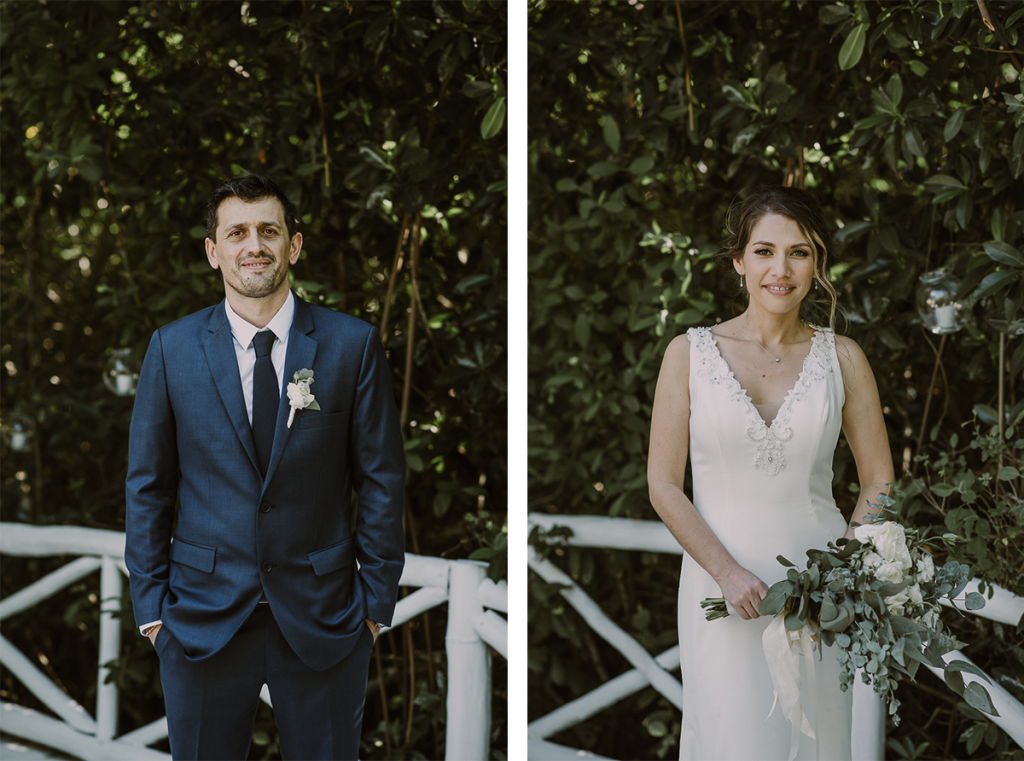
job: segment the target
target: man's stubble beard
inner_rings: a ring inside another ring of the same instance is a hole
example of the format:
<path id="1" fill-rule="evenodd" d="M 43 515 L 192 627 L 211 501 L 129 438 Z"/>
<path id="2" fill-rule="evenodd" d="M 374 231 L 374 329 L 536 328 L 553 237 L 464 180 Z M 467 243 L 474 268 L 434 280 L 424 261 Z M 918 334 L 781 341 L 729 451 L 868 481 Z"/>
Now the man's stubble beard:
<path id="1" fill-rule="evenodd" d="M 236 265 L 237 283 L 229 283 L 225 277 L 225 283 L 242 296 L 255 299 L 266 298 L 276 294 L 283 283 L 287 281 L 287 266 L 279 266 L 280 261 L 277 257 L 267 254 L 261 254 L 258 258 L 271 260 L 272 269 L 262 273 L 247 273 L 242 266 L 248 259 Z"/>

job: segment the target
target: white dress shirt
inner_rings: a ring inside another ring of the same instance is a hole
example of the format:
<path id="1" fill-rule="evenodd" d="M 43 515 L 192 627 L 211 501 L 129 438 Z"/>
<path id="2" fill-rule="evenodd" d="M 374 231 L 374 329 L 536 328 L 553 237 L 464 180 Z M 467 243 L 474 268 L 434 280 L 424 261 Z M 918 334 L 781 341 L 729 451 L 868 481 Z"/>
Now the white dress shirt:
<path id="1" fill-rule="evenodd" d="M 251 426 L 252 420 L 253 388 L 253 377 L 256 358 L 253 340 L 256 333 L 265 330 L 273 331 L 277 339 L 272 347 L 271 358 L 277 376 L 279 397 L 283 387 L 284 370 L 289 334 L 295 310 L 294 295 L 289 291 L 285 302 L 265 328 L 259 329 L 237 314 L 225 299 L 225 312 L 232 331 L 233 341 L 248 418 Z"/>
<path id="2" fill-rule="evenodd" d="M 276 337 L 271 353 L 271 360 L 277 376 L 279 397 L 283 389 L 284 368 L 287 351 L 288 339 L 295 311 L 294 296 L 289 289 L 286 301 L 267 325 L 261 329 L 250 323 L 235 312 L 226 298 L 224 302 L 226 315 L 233 337 L 233 342 L 248 419 L 252 425 L 253 390 L 253 377 L 256 358 L 253 340 L 256 333 L 266 330 L 272 331 Z M 163 622 L 158 620 L 139 626 L 141 633 Z"/>

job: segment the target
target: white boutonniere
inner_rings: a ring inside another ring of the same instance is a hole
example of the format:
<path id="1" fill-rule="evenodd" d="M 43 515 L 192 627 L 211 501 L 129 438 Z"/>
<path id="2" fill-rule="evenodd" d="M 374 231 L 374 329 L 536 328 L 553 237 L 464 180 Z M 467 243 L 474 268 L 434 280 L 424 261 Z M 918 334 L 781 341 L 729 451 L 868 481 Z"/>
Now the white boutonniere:
<path id="1" fill-rule="evenodd" d="M 294 373 L 293 382 L 288 384 L 286 391 L 291 409 L 286 427 L 290 428 L 296 411 L 300 409 L 320 410 L 320 407 L 314 396 L 310 391 L 310 385 L 314 382 L 313 371 L 308 369 L 302 369 Z"/>

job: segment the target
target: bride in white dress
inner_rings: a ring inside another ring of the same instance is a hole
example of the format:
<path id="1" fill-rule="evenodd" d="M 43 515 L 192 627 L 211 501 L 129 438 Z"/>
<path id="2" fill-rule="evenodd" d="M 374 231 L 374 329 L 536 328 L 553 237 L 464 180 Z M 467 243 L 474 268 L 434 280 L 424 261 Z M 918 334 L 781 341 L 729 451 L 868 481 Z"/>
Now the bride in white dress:
<path id="1" fill-rule="evenodd" d="M 724 258 L 730 260 L 750 301 L 742 315 L 710 328 L 694 328 L 670 343 L 661 368 L 653 410 L 648 472 L 652 504 L 685 551 L 680 580 L 678 617 L 683 688 L 681 758 L 702 761 L 790 759 L 792 726 L 777 707 L 772 714 L 774 690 L 762 647 L 762 633 L 771 620 L 756 611 L 769 586 L 785 577 L 786 569 L 775 560 L 781 554 L 803 569 L 807 551 L 853 533 L 832 499 L 832 461 L 841 427 L 856 461 L 861 494 L 850 521 L 858 524 L 871 512 L 870 505 L 895 477 L 875 380 L 864 354 L 854 341 L 801 320 L 801 305 L 823 294 L 831 322 L 837 294 L 826 278 L 831 239 L 818 206 L 807 192 L 792 188 L 771 187 L 756 192 L 741 204 Z M 851 759 L 851 695 L 839 689 L 839 664 L 828 648 L 821 661 L 813 655 L 817 694 L 809 694 L 809 680 L 805 675 L 801 703 L 815 737 L 800 734 L 797 759 Z M 738 614 L 707 622 L 699 601 L 723 596 Z M 683 493 L 687 456 L 693 470 L 693 499 Z"/>

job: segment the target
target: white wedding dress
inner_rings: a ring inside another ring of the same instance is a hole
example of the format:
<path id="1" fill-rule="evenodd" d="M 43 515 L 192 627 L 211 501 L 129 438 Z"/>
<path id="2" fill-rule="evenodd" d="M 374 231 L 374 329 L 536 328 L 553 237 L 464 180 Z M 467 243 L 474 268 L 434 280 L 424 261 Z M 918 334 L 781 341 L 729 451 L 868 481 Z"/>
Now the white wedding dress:
<path id="1" fill-rule="evenodd" d="M 806 549 L 821 548 L 843 536 L 847 526 L 832 497 L 832 461 L 840 430 L 845 394 L 832 331 L 817 329 L 799 376 L 769 427 L 724 361 L 709 328 L 690 328 L 690 410 L 689 437 L 695 507 L 735 560 L 769 586 L 785 577 L 786 570 L 775 558 L 782 554 L 802 571 L 806 566 Z M 762 647 L 762 634 L 772 618 L 764 616 L 747 622 L 736 615 L 708 622 L 699 603 L 705 598 L 722 596 L 717 583 L 693 559 L 684 555 L 680 580 L 678 617 L 683 691 L 681 758 L 702 761 L 789 759 L 792 727 L 778 706 L 770 715 L 775 694 Z M 851 693 L 839 690 L 839 665 L 832 649 L 826 648 L 823 659 L 813 658 L 817 695 L 809 694 L 805 663 L 801 706 L 814 725 L 817 741 L 801 734 L 798 759 L 851 759 Z"/>

